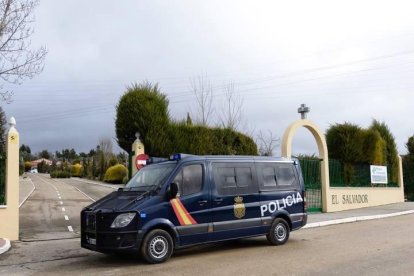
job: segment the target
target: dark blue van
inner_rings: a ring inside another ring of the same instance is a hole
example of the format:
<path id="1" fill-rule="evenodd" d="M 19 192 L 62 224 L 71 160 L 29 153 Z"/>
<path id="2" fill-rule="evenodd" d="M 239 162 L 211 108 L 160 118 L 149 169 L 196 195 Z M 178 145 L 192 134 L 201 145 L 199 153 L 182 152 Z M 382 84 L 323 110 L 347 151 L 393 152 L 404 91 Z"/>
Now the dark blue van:
<path id="1" fill-rule="evenodd" d="M 87 207 L 81 213 L 81 246 L 88 249 L 101 252 L 132 251 L 140 251 L 145 260 L 151 263 L 160 263 L 169 259 L 175 249 L 198 244 L 265 235 L 271 245 L 282 245 L 288 240 L 290 231 L 297 230 L 307 223 L 307 210 L 303 179 L 299 163 L 296 159 L 244 156 L 195 156 L 176 154 L 168 161 L 145 166 L 129 181 L 125 188 L 121 188 Z"/>

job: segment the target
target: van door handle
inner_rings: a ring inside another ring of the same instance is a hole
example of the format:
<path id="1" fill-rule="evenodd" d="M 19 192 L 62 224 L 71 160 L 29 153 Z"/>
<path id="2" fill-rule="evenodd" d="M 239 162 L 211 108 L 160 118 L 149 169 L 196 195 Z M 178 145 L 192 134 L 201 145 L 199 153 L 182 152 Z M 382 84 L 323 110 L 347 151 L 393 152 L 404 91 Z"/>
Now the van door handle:
<path id="1" fill-rule="evenodd" d="M 207 203 L 209 201 L 205 200 L 200 200 L 197 202 L 201 205 L 203 205 Z"/>
<path id="2" fill-rule="evenodd" d="M 215 201 L 218 205 L 219 204 L 224 200 L 221 198 L 218 198 L 214 199 L 214 203 Z"/>

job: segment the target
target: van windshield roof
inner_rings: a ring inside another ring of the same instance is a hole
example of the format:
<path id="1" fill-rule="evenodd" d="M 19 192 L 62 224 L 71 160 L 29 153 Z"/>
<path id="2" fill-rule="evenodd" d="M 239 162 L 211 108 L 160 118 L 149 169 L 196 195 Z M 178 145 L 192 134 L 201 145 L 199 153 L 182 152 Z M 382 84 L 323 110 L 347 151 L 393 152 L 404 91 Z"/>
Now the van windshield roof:
<path id="1" fill-rule="evenodd" d="M 137 172 L 127 184 L 126 187 L 134 190 L 141 190 L 143 191 L 154 190 L 160 187 L 165 181 L 171 173 L 177 164 L 176 162 L 167 162 L 169 163 L 155 164 L 143 167 L 142 169 Z"/>

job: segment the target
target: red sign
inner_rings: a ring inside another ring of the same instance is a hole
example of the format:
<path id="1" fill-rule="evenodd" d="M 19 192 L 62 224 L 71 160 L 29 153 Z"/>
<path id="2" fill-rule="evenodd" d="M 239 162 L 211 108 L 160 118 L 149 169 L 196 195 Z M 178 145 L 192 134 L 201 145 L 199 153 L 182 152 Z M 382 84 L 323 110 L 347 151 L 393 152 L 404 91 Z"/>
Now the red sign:
<path id="1" fill-rule="evenodd" d="M 149 158 L 149 156 L 145 154 L 140 154 L 136 157 L 135 162 L 136 168 L 139 170 L 144 166 L 146 165 L 146 160 L 150 159 Z"/>

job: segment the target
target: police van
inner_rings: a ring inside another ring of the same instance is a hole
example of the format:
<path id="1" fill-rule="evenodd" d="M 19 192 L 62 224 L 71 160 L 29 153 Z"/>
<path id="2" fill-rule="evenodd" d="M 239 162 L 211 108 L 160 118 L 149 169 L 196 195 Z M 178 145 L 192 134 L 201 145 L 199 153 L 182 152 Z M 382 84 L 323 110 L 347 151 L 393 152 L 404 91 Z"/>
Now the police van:
<path id="1" fill-rule="evenodd" d="M 192 245 L 265 235 L 271 245 L 281 245 L 287 242 L 290 231 L 297 230 L 307 223 L 307 206 L 301 169 L 297 159 L 244 156 L 189 156 L 175 153 L 170 160 L 145 166 L 129 181 L 125 188 L 121 188 L 83 209 L 81 213 L 81 246 L 88 249 L 105 253 L 133 251 L 139 251 L 148 263 L 160 263 L 169 259 L 174 250 Z"/>

